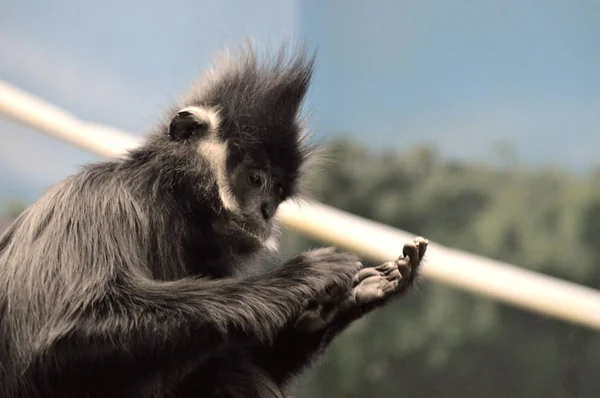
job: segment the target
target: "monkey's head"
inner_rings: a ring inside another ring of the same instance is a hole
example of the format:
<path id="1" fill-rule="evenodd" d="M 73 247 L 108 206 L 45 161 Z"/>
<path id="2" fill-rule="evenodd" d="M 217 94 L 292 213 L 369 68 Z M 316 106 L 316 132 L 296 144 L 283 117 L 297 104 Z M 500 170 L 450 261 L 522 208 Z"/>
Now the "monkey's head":
<path id="1" fill-rule="evenodd" d="M 273 242 L 275 212 L 282 201 L 297 196 L 305 163 L 314 149 L 304 142 L 303 121 L 300 116 L 300 111 L 311 77 L 314 57 L 307 57 L 304 51 L 295 52 L 291 57 L 286 57 L 284 49 L 273 60 L 260 62 L 252 50 L 246 49 L 237 60 L 227 59 L 210 72 L 183 100 L 182 105 L 170 121 L 168 136 L 171 141 L 192 148 L 204 166 L 211 169 L 213 188 L 217 190 L 219 199 L 217 228 L 228 236 L 256 241 L 265 248 Z"/>

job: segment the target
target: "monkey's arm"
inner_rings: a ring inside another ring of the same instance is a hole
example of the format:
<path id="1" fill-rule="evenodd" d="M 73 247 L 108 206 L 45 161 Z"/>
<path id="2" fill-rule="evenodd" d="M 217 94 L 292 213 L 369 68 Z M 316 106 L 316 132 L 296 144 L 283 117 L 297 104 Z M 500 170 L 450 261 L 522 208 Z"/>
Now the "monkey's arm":
<path id="1" fill-rule="evenodd" d="M 184 279 L 171 282 L 125 279 L 127 282 L 115 287 L 100 301 L 91 305 L 83 314 L 75 318 L 67 330 L 57 331 L 63 341 L 62 347 L 84 346 L 90 348 L 78 355 L 96 355 L 100 353 L 137 360 L 167 360 L 173 356 L 189 355 L 190 359 L 209 353 L 227 343 L 249 339 L 260 341 L 264 343 L 274 340 L 280 329 L 300 313 L 304 301 L 310 297 L 317 297 L 329 288 L 349 286 L 360 265 L 354 255 L 323 249 L 306 253 L 291 260 L 282 267 L 267 274 L 242 280 L 231 279 L 209 280 Z"/>
<path id="2" fill-rule="evenodd" d="M 283 385 L 310 364 L 317 357 L 324 352 L 335 337 L 344 330 L 354 321 L 406 292 L 413 282 L 416 276 L 427 247 L 427 240 L 419 237 L 415 241 L 404 246 L 402 255 L 397 261 L 389 262 L 373 268 L 364 268 L 355 275 L 352 290 L 332 295 L 328 295 L 313 307 L 305 311 L 296 321 L 289 324 L 282 331 L 272 345 L 257 345 L 252 348 L 251 352 L 264 369 L 268 371 L 279 385 Z"/>

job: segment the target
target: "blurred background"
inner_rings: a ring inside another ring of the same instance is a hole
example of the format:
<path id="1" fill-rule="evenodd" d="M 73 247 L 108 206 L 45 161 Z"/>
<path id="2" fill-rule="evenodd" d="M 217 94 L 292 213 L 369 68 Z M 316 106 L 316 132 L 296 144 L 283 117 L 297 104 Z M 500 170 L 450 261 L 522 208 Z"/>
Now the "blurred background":
<path id="1" fill-rule="evenodd" d="M 142 135 L 158 120 L 164 110 L 196 79 L 218 52 L 248 36 L 261 46 L 276 47 L 286 40 L 303 40 L 319 54 L 307 108 L 314 138 L 329 147 L 333 161 L 315 183 L 315 198 L 344 210 L 419 234 L 446 245 L 491 257 L 588 286 L 600 289 L 600 2 L 594 0 L 468 1 L 249 0 L 211 1 L 65 1 L 0 0 L 0 78 L 70 111 L 81 118 Z M 522 311 L 424 280 L 414 294 L 360 321 L 342 336 L 325 359 L 300 381 L 297 397 L 597 397 L 600 390 L 600 335 L 596 332 Z M 100 159 L 0 117 L 0 230 L 49 186 L 77 170 L 80 165 Z M 291 232 L 284 238 L 284 251 L 290 254 L 318 244 Z"/>

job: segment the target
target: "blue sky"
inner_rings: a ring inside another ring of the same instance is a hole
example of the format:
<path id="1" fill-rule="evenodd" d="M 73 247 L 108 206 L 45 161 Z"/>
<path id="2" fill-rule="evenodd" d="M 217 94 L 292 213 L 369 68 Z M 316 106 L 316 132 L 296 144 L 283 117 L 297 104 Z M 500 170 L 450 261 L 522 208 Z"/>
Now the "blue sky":
<path id="1" fill-rule="evenodd" d="M 263 45 L 277 46 L 286 38 L 305 38 L 311 47 L 318 50 L 317 72 L 309 97 L 310 123 L 318 138 L 343 133 L 352 135 L 375 148 L 402 147 L 418 143 L 434 144 L 445 156 L 487 159 L 496 143 L 512 142 L 520 156 L 532 164 L 552 163 L 579 171 L 598 164 L 600 149 L 600 23 L 600 1 L 552 0 L 468 2 L 459 0 L 414 2 L 410 1 L 307 0 L 151 1 L 16 1 L 0 0 L 0 78 L 38 95 L 86 119 L 115 126 L 139 135 L 146 131 L 169 105 L 201 72 L 215 53 L 246 35 Z M 48 185 L 75 171 L 79 165 L 96 158 L 0 119 L 0 200 L 12 195 L 35 196 Z"/>
<path id="2" fill-rule="evenodd" d="M 464 157 L 488 157 L 491 146 L 501 141 L 515 144 L 518 153 L 533 163 L 555 162 L 564 167 L 582 169 L 597 161 L 600 154 L 600 7 L 599 1 L 511 0 L 475 2 L 463 1 L 312 1 L 303 10 L 303 30 L 320 49 L 322 69 L 314 84 L 321 95 L 317 102 L 327 108 L 319 127 L 325 131 L 343 131 L 372 140 L 376 146 L 395 146 L 417 142 L 434 142 L 444 154 Z"/>
<path id="3" fill-rule="evenodd" d="M 98 2 L 57 0 L 51 2 L 26 0 L 17 2 L 1 0 L 0 8 L 0 78 L 42 97 L 86 119 L 115 126 L 136 134 L 143 134 L 158 118 L 166 107 L 207 67 L 212 56 L 227 46 L 237 42 L 244 34 L 263 44 L 278 44 L 286 37 L 295 37 L 298 14 L 295 1 L 264 1 L 257 3 L 251 0 L 221 1 L 111 1 Z M 11 180 L 0 185 L 0 200 L 15 195 L 36 195 L 46 186 L 77 170 L 78 166 L 97 158 L 11 123 L 0 120 L 0 179 Z"/>

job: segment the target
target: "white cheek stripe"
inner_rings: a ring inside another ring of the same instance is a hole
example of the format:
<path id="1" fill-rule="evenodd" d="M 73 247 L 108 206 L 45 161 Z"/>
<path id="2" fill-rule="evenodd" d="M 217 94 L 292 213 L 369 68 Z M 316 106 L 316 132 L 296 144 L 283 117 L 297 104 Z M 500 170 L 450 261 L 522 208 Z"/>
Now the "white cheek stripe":
<path id="1" fill-rule="evenodd" d="M 178 112 L 189 112 L 197 119 L 209 125 L 210 136 L 199 143 L 197 149 L 198 154 L 207 160 L 216 178 L 216 182 L 219 190 L 219 195 L 224 207 L 228 210 L 237 210 L 239 207 L 230 189 L 226 176 L 226 171 L 225 167 L 227 155 L 227 144 L 218 139 L 218 133 L 220 122 L 219 113 L 214 109 L 197 106 L 190 106 L 182 109 Z"/>
<path id="2" fill-rule="evenodd" d="M 264 248 L 269 252 L 276 252 L 278 251 L 279 243 L 278 236 L 274 234 L 272 234 L 263 244 Z"/>
<path id="3" fill-rule="evenodd" d="M 227 144 L 222 142 L 215 138 L 212 137 L 200 142 L 197 148 L 199 155 L 206 159 L 210 165 L 216 178 L 217 185 L 219 190 L 219 195 L 224 207 L 229 211 L 237 210 L 239 207 L 230 189 L 226 176 L 226 172 Z"/>

